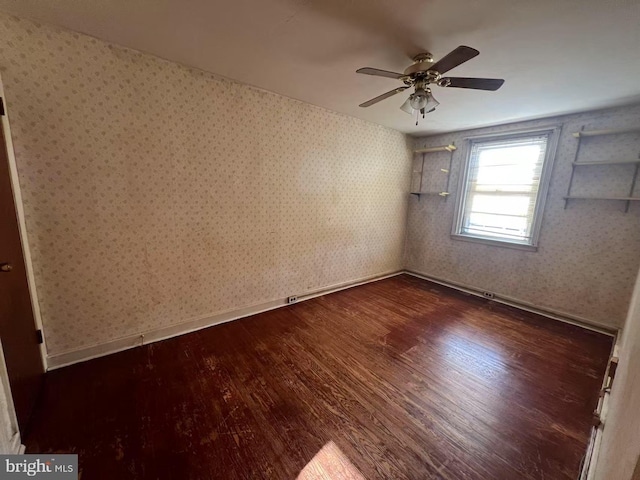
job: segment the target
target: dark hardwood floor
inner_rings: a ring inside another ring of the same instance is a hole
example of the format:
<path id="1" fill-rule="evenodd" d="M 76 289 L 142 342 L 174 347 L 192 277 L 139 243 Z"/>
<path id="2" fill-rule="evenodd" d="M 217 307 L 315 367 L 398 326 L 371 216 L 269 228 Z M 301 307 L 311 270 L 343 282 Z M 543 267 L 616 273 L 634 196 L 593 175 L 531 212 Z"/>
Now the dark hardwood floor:
<path id="1" fill-rule="evenodd" d="M 45 390 L 26 441 L 28 452 L 78 452 L 82 479 L 294 479 L 299 475 L 305 479 L 336 478 L 332 472 L 342 472 L 342 478 L 391 479 L 575 479 L 588 441 L 591 418 L 612 344 L 610 337 L 473 297 L 404 274 L 205 330 L 47 373 Z"/>

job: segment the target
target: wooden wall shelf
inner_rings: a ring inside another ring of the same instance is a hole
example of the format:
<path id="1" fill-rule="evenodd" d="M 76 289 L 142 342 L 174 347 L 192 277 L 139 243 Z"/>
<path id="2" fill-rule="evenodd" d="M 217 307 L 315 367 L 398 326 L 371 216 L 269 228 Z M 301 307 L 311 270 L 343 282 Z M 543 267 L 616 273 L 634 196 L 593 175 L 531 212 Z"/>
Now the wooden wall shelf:
<path id="1" fill-rule="evenodd" d="M 591 137 L 607 135 L 623 134 L 628 133 L 640 132 L 640 126 L 634 126 L 636 127 L 631 127 L 616 129 L 597 130 L 587 131 L 582 130 L 578 132 L 573 133 L 573 136 L 577 138 L 586 137 Z"/>
<path id="2" fill-rule="evenodd" d="M 640 164 L 640 160 L 622 160 L 620 161 L 608 161 L 586 162 L 573 162 L 572 165 L 577 166 L 591 166 L 614 165 L 635 165 Z"/>
<path id="3" fill-rule="evenodd" d="M 562 198 L 566 199 L 572 199 L 595 200 L 609 200 L 632 201 L 640 201 L 640 197 L 620 197 L 608 196 L 610 197 L 604 196 L 601 197 L 597 196 L 579 196 L 573 195 L 571 196 L 566 196 Z"/>
<path id="4" fill-rule="evenodd" d="M 433 147 L 429 147 L 421 149 L 414 150 L 414 153 L 430 153 L 441 152 L 445 151 L 452 152 L 456 150 L 457 148 L 455 145 L 451 144 L 450 145 L 438 146 Z"/>
<path id="5" fill-rule="evenodd" d="M 442 197 L 446 197 L 451 194 L 449 193 L 451 192 L 442 192 L 435 191 L 431 192 L 410 192 L 411 195 L 415 195 L 419 197 L 422 195 L 437 195 Z"/>

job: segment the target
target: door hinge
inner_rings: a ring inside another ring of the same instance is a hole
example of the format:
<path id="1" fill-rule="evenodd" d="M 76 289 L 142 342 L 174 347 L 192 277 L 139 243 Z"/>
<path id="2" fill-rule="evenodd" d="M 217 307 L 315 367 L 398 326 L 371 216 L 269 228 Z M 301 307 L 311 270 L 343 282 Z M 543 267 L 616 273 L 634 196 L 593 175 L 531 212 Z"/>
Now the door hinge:
<path id="1" fill-rule="evenodd" d="M 42 330 L 38 329 L 36 332 L 38 343 L 38 344 L 42 344 L 44 340 Z"/>
<path id="2" fill-rule="evenodd" d="M 5 112 L 4 101 L 2 97 L 0 97 L 0 116 L 5 116 Z"/>

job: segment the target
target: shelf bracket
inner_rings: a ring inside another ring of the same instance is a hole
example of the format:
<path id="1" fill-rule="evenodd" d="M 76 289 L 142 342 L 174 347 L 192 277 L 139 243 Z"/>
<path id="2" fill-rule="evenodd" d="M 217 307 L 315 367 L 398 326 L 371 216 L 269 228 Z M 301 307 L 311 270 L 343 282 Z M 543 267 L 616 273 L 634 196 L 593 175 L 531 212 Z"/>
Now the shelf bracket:
<path id="1" fill-rule="evenodd" d="M 582 136 L 579 134 L 584 131 L 585 127 L 584 125 L 580 128 L 580 132 L 574 135 L 577 139 L 577 146 L 573 162 L 572 163 L 572 168 L 570 177 L 566 196 L 564 200 L 565 201 L 564 208 L 566 210 L 569 202 L 569 198 L 571 194 L 571 190 L 575 173 L 575 169 L 576 167 L 575 163 L 578 161 L 581 145 Z"/>
<path id="2" fill-rule="evenodd" d="M 449 150 L 450 154 L 449 159 L 449 165 L 447 169 L 441 169 L 442 173 L 446 173 L 447 177 L 445 189 L 446 195 L 444 195 L 445 201 L 446 202 L 448 198 L 450 189 L 449 190 L 450 184 L 451 173 L 452 168 L 454 152 L 457 148 L 454 143 L 452 143 Z"/>

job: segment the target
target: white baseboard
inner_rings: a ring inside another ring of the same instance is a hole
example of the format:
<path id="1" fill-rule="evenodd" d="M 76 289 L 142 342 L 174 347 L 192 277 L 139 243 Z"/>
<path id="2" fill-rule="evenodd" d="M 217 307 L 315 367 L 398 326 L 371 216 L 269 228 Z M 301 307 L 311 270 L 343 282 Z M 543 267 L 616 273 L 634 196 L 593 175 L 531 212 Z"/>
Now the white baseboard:
<path id="1" fill-rule="evenodd" d="M 220 324 L 243 318 L 271 310 L 287 306 L 287 298 L 280 298 L 275 300 L 263 303 L 195 319 L 167 327 L 135 334 L 92 346 L 48 356 L 47 360 L 48 370 L 52 370 L 66 366 L 115 353 L 139 346 L 163 340 Z M 380 274 L 329 286 L 298 296 L 298 302 L 372 282 L 402 274 L 405 271 L 399 270 Z"/>
<path id="2" fill-rule="evenodd" d="M 577 326 L 611 336 L 616 338 L 618 331 L 616 328 L 597 323 L 589 319 L 553 309 L 543 309 L 524 301 L 508 296 L 499 294 L 495 294 L 491 301 L 511 306 L 526 311 L 559 321 Z M 406 274 L 429 281 L 473 295 L 484 298 L 482 291 L 475 287 L 431 276 L 431 275 L 415 271 L 405 270 Z"/>
<path id="3" fill-rule="evenodd" d="M 47 356 L 48 371 L 55 369 L 115 353 L 132 348 L 189 333 L 205 328 L 254 315 L 271 310 L 287 306 L 286 297 L 271 301 L 191 320 L 171 326 L 128 336 L 107 342 L 75 350 Z M 484 298 L 479 290 L 473 287 L 452 282 L 415 271 L 401 270 L 368 277 L 329 286 L 298 297 L 298 302 L 379 280 L 402 274 L 407 274 L 461 291 Z M 553 319 L 609 335 L 615 336 L 613 329 L 604 325 L 597 324 L 589 320 L 561 312 L 540 309 L 521 301 L 500 295 L 491 300 Z"/>

